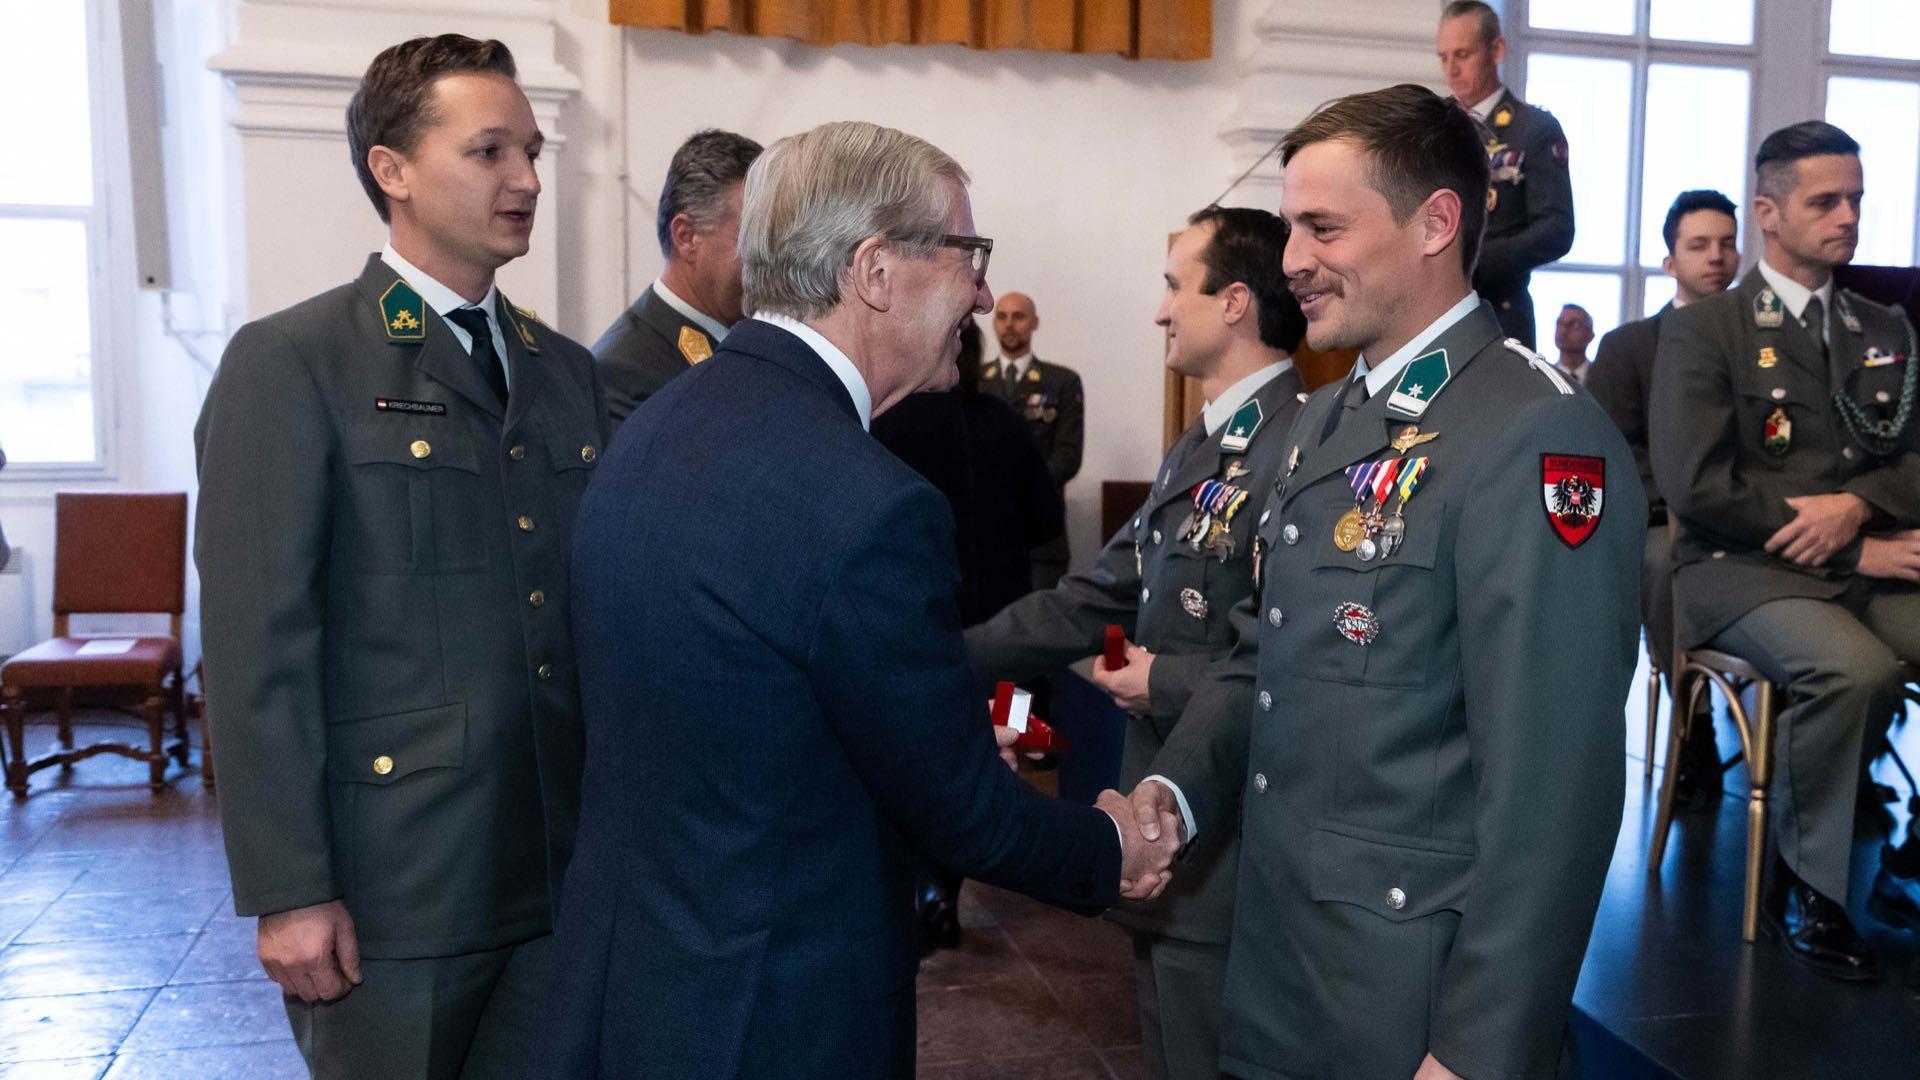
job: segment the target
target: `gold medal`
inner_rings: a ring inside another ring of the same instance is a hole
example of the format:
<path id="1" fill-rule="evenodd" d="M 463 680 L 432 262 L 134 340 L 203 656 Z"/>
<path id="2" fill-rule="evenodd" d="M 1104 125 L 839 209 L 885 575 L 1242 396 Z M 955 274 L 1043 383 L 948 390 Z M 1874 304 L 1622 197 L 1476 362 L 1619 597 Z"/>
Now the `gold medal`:
<path id="1" fill-rule="evenodd" d="M 1333 532 L 1334 545 L 1342 552 L 1353 552 L 1365 535 L 1364 519 L 1361 511 L 1357 506 L 1349 509 L 1336 521 Z"/>

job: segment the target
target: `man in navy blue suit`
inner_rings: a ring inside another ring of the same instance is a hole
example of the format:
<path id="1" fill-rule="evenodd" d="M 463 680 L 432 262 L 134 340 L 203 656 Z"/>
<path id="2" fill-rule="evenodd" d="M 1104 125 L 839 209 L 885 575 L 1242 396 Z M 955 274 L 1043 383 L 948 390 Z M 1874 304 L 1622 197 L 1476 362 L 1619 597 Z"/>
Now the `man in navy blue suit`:
<path id="1" fill-rule="evenodd" d="M 836 123 L 778 142 L 747 174 L 740 240 L 748 311 L 715 355 L 653 396 L 627 420 L 583 500 L 574 546 L 575 626 L 588 745 L 581 830 L 557 929 L 553 1072 L 566 1077 L 907 1077 L 913 1072 L 917 946 L 912 873 L 923 859 L 1084 914 L 1162 888 L 1178 828 L 1170 816 L 1150 844 L 1117 793 L 1103 792 L 1096 809 L 1043 798 L 999 765 L 980 687 L 971 686 L 956 606 L 953 520 L 941 495 L 866 433 L 870 419 L 915 391 L 952 386 L 961 326 L 993 304 L 984 276 L 991 242 L 975 236 L 963 169 L 925 141 L 867 123 Z"/>

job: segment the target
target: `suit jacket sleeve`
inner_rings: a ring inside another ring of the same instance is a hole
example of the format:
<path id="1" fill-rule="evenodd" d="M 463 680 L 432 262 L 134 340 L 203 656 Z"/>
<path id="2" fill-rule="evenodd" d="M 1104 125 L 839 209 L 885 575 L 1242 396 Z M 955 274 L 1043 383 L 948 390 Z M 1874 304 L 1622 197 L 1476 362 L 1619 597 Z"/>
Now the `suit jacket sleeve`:
<path id="1" fill-rule="evenodd" d="M 951 516 L 937 490 L 916 479 L 858 523 L 831 579 L 808 664 L 818 701 L 853 768 L 884 814 L 931 860 L 956 872 L 1089 914 L 1117 900 L 1121 855 L 1117 825 L 1103 811 L 1046 797 L 1018 780 L 996 754 L 984 697 L 975 697 L 966 665 L 957 609 Z"/>
<path id="2" fill-rule="evenodd" d="M 1648 446 L 1647 406 L 1649 393 L 1648 381 L 1645 377 L 1652 367 L 1650 354 L 1658 343 L 1654 335 L 1637 332 L 1639 328 L 1631 324 L 1611 331 L 1601 339 L 1587 382 L 1588 389 L 1627 439 L 1644 489 L 1652 501 L 1656 492 Z"/>
<path id="3" fill-rule="evenodd" d="M 1555 396 L 1529 405 L 1489 452 L 1460 512 L 1454 558 L 1460 642 L 1467 643 L 1461 681 L 1468 746 L 1476 782 L 1473 873 L 1434 1009 L 1430 1048 L 1441 1063 L 1466 1076 L 1513 1077 L 1550 1074 L 1619 828 L 1624 793 L 1622 708 L 1637 656 L 1639 575 L 1647 509 L 1621 439 L 1602 415 L 1577 396 Z M 1605 458 L 1602 513 L 1594 532 L 1575 548 L 1563 542 L 1542 513 L 1541 451 Z"/>
<path id="4" fill-rule="evenodd" d="M 1057 485 L 1062 487 L 1078 473 L 1082 463 L 1084 436 L 1084 392 L 1081 379 L 1076 372 L 1069 379 L 1059 394 L 1058 415 L 1048 467 Z"/>
<path id="5" fill-rule="evenodd" d="M 1477 271 L 1483 280 L 1500 281 L 1514 279 L 1568 254 L 1575 236 L 1575 220 L 1565 138 L 1558 121 L 1545 112 L 1536 111 L 1529 137 L 1524 148 L 1526 223 L 1522 230 L 1500 237 L 1487 237 L 1481 249 Z"/>
<path id="6" fill-rule="evenodd" d="M 1814 493 L 1787 489 L 1775 478 L 1743 466 L 1736 409 L 1739 398 L 1729 375 L 1732 361 L 1708 317 L 1717 313 L 1694 304 L 1662 318 L 1650 411 L 1650 451 L 1656 480 L 1670 507 L 1690 527 L 1751 550 L 1761 550 L 1767 540 L 1794 516 L 1785 498 Z"/>
<path id="7" fill-rule="evenodd" d="M 1194 840 L 1233 834 L 1221 825 L 1238 819 L 1248 763 L 1258 651 L 1260 594 L 1258 587 L 1229 611 L 1234 643 L 1229 653 L 1208 665 L 1146 774 L 1163 776 L 1177 784 L 1193 816 Z"/>
<path id="8" fill-rule="evenodd" d="M 1032 592 L 1002 609 L 996 616 L 966 631 L 967 652 L 975 670 L 988 680 L 1019 680 L 1032 679 L 1102 650 L 1106 625 L 1121 624 L 1130 639 L 1135 633 L 1140 585 L 1135 561 L 1133 528 L 1131 524 L 1114 534 L 1089 572 L 1069 574 L 1053 589 Z"/>
<path id="9" fill-rule="evenodd" d="M 326 787 L 325 703 L 322 683 L 325 576 L 329 549 L 329 488 L 333 438 L 328 411 L 295 342 L 276 328 L 255 322 L 235 334 L 207 397 L 195 434 L 199 479 L 195 558 L 201 581 L 205 673 L 220 752 L 222 823 L 238 915 L 254 916 L 327 902 L 342 895 L 333 878 Z"/>

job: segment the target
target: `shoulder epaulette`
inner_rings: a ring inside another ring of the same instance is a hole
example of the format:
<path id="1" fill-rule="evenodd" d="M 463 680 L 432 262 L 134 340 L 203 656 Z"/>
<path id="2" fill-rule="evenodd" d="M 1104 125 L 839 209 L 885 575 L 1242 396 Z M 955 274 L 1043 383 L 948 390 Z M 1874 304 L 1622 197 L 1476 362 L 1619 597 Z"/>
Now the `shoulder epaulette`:
<path id="1" fill-rule="evenodd" d="M 1503 342 L 1506 348 L 1523 358 L 1533 368 L 1545 376 L 1555 387 L 1561 395 L 1573 395 L 1574 391 L 1571 385 L 1559 371 L 1540 354 L 1530 349 L 1516 339 L 1506 338 Z"/>

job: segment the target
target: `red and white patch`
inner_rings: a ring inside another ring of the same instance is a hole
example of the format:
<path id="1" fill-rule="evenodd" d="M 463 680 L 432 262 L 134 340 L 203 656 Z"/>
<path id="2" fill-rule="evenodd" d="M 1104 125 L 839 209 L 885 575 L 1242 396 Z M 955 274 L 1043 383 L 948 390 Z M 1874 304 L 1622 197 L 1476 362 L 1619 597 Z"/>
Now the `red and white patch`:
<path id="1" fill-rule="evenodd" d="M 1543 502 L 1548 520 L 1556 535 L 1570 548 L 1577 548 L 1595 532 L 1603 510 L 1605 459 L 1595 456 L 1545 453 L 1541 455 Z"/>

